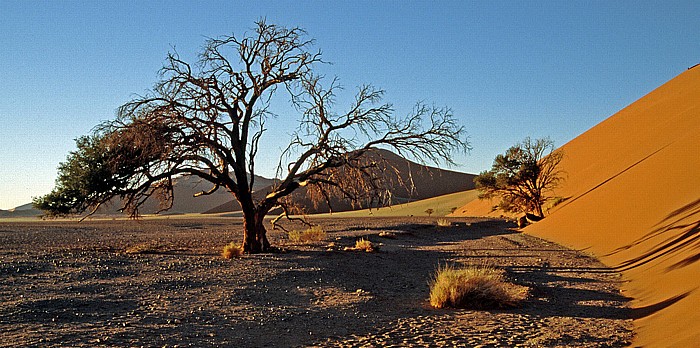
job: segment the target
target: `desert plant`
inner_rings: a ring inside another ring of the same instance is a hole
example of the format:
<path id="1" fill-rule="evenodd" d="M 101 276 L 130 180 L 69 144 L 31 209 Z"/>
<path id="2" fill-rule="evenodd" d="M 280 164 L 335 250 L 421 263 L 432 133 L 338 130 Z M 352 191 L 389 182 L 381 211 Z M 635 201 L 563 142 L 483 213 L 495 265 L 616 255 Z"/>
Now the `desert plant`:
<path id="1" fill-rule="evenodd" d="M 527 137 L 524 141 L 508 149 L 505 154 L 499 155 L 495 159 L 491 170 L 482 172 L 474 180 L 477 189 L 481 191 L 479 198 L 484 199 L 499 197 L 500 201 L 498 208 L 511 212 L 534 213 L 540 217 L 544 217 L 543 206 L 551 197 L 552 192 L 560 183 L 563 179 L 563 173 L 558 167 L 564 156 L 562 150 L 555 150 L 552 141 L 546 138 L 534 140 Z"/>
<path id="2" fill-rule="evenodd" d="M 312 242 L 321 241 L 327 238 L 327 233 L 323 230 L 321 226 L 313 226 L 303 231 L 295 230 L 288 232 L 288 237 L 292 242 L 301 243 L 305 243 Z"/>
<path id="3" fill-rule="evenodd" d="M 437 221 L 437 225 L 440 227 L 448 227 L 452 226 L 452 222 L 448 219 L 444 218 L 439 218 Z"/>
<path id="4" fill-rule="evenodd" d="M 362 239 L 357 240 L 353 249 L 355 250 L 369 252 L 373 252 L 377 250 L 377 248 L 372 242 L 367 239 L 363 238 L 360 238 Z"/>
<path id="5" fill-rule="evenodd" d="M 235 257 L 239 257 L 243 255 L 243 249 L 241 245 L 237 243 L 233 242 L 231 242 L 223 248 L 222 254 L 221 254 L 223 258 L 227 259 L 231 259 Z"/>
<path id="6" fill-rule="evenodd" d="M 529 288 L 507 282 L 503 271 L 492 267 L 469 267 L 458 269 L 452 266 L 447 265 L 438 269 L 430 284 L 430 304 L 437 309 L 446 307 L 480 309 L 493 308 L 508 308 L 518 306 L 527 296 Z"/>
<path id="7" fill-rule="evenodd" d="M 429 217 L 434 213 L 434 209 L 430 208 L 428 209 L 427 210 L 426 208 L 425 213 L 427 213 Z"/>

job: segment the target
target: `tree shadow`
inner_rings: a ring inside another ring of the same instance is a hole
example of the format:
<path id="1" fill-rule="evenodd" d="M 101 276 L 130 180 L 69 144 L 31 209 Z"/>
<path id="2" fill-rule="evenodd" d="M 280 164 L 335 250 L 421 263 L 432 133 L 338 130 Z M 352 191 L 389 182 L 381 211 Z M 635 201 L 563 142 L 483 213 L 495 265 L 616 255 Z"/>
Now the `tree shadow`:
<path id="1" fill-rule="evenodd" d="M 453 252 L 425 248 L 439 242 L 474 240 L 491 236 L 516 234 L 507 222 L 491 222 L 480 225 L 460 226 L 438 229 L 434 226 L 409 224 L 386 226 L 380 230 L 404 231 L 392 240 L 380 239 L 374 232 L 381 229 L 364 229 L 372 232 L 365 237 L 389 244 L 404 245 L 409 241 L 412 247 L 373 253 L 314 250 L 294 250 L 285 255 L 283 264 L 287 269 L 264 282 L 247 284 L 237 293 L 255 307 L 271 306 L 271 298 L 276 299 L 274 305 L 285 309 L 289 314 L 277 317 L 269 327 L 256 327 L 256 338 L 233 343 L 241 345 L 260 344 L 260 337 L 271 336 L 270 344 L 306 345 L 335 337 L 345 337 L 349 335 L 367 335 L 377 331 L 382 325 L 416 317 L 427 317 L 461 312 L 432 309 L 428 303 L 430 281 L 439 265 L 454 260 L 456 256 Z M 572 276 L 553 274 L 565 269 L 534 267 L 511 268 L 503 266 L 511 275 L 523 280 L 522 284 L 532 288 L 536 295 L 521 307 L 507 312 L 535 317 L 562 317 L 600 319 L 631 319 L 632 311 L 619 303 L 627 303 L 630 299 L 615 292 L 581 289 L 570 286 L 549 285 L 556 282 L 583 283 L 596 283 L 602 280 L 586 277 L 585 273 L 615 273 L 610 269 L 602 268 L 566 269 Z M 350 298 L 357 297 L 357 301 L 334 306 L 308 305 L 316 301 L 324 302 L 309 290 L 323 292 L 330 289 L 341 297 Z M 285 337 L 286 341 L 281 341 L 278 333 L 301 328 L 301 337 Z M 360 324 L 348 329 L 345 317 L 359 320 Z M 342 236 L 337 243 L 352 242 L 357 236 Z M 496 255 L 488 263 L 498 267 Z M 495 309 L 484 314 L 503 312 Z M 239 323 L 245 327 L 251 323 Z"/>
<path id="2" fill-rule="evenodd" d="M 530 287 L 533 291 L 533 298 L 523 307 L 522 311 L 533 316 L 551 317 L 555 316 L 602 319 L 632 319 L 632 313 L 630 309 L 619 304 L 628 302 L 632 299 L 615 292 L 580 288 L 575 284 L 596 283 L 602 283 L 601 279 L 595 279 L 584 275 L 590 272 L 588 268 L 576 269 L 566 269 L 571 274 L 575 274 L 579 276 L 561 276 L 555 268 L 533 268 L 528 270 L 521 268 L 517 270 L 508 269 L 520 279 L 528 279 L 522 284 Z M 568 283 L 573 285 L 561 286 Z M 608 273 L 614 273 L 611 269 Z"/>

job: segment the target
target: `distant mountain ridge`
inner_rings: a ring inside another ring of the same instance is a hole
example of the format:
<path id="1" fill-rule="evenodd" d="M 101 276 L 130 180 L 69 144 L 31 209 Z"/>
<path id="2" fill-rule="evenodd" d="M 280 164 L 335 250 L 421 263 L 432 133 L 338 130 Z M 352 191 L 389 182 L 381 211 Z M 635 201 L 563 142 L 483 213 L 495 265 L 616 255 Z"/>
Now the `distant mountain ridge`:
<path id="1" fill-rule="evenodd" d="M 196 176 L 183 176 L 174 179 L 173 196 L 174 194 L 173 206 L 168 210 L 159 214 L 179 214 L 204 213 L 220 205 L 233 200 L 233 196 L 225 188 L 220 188 L 210 195 L 195 197 L 197 193 L 210 190 L 214 185 Z M 149 199 L 139 210 L 140 214 L 153 214 L 159 210 L 159 202 L 155 199 Z M 256 190 L 268 187 L 272 184 L 273 179 L 269 179 L 256 175 L 253 189 Z M 118 210 L 121 206 L 116 200 L 108 206 L 99 210 L 97 214 L 120 214 Z"/>
<path id="2" fill-rule="evenodd" d="M 40 210 L 34 209 L 31 203 L 29 203 L 7 210 L 0 210 L 0 218 L 7 217 L 5 218 L 14 217 L 29 217 L 41 215 L 42 213 Z"/>
<path id="3" fill-rule="evenodd" d="M 411 161 L 387 150 L 377 149 L 368 155 L 378 159 L 380 158 L 388 164 L 393 170 L 386 171 L 387 177 L 393 184 L 390 189 L 392 196 L 391 205 L 410 202 L 474 189 L 474 180 L 475 175 L 428 166 Z M 293 203 L 302 209 L 305 213 L 309 214 L 345 211 L 370 208 L 365 204 L 355 205 L 350 201 L 341 197 L 336 197 L 331 200 L 330 205 L 324 202 L 315 204 L 308 198 L 305 189 L 301 188 L 290 195 Z M 207 213 L 222 213 L 240 210 L 237 202 L 229 201 L 206 212 Z M 265 194 L 270 191 L 271 187 L 258 190 L 260 195 Z M 402 185 L 398 182 L 403 182 L 408 185 Z"/>
<path id="4" fill-rule="evenodd" d="M 384 150 L 378 150 L 371 156 L 380 156 L 398 171 L 400 177 L 404 180 L 410 179 L 413 184 L 410 188 L 395 184 L 391 189 L 392 193 L 392 204 L 403 203 L 474 189 L 473 179 L 475 175 L 427 166 L 408 160 L 390 151 Z M 194 197 L 196 193 L 209 190 L 213 185 L 195 176 L 184 176 L 174 179 L 174 200 L 172 208 L 160 214 L 187 214 L 192 213 L 209 214 L 235 212 L 240 210 L 238 203 L 230 193 L 221 188 L 210 195 Z M 304 190 L 300 189 L 291 196 L 295 203 L 305 209 L 306 213 L 322 213 L 330 211 L 331 207 L 326 204 L 321 204 L 317 207 L 307 198 Z M 30 203 L 6 211 L 0 210 L 0 217 L 16 217 L 39 216 L 42 212 L 33 208 Z M 270 179 L 255 175 L 254 193 L 260 197 L 267 194 L 278 179 Z M 120 203 L 115 199 L 112 203 L 102 206 L 95 215 L 119 215 Z M 366 206 L 354 207 L 350 201 L 338 198 L 332 202 L 333 211 L 344 211 L 362 208 Z M 140 210 L 140 214 L 154 214 L 158 209 L 158 202 L 154 199 L 150 199 Z"/>

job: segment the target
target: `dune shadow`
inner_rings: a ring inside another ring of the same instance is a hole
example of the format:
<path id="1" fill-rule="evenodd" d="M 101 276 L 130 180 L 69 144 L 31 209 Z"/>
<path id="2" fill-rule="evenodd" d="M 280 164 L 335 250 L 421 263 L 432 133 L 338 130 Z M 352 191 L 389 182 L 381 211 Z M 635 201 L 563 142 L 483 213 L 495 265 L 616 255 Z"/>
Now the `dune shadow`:
<path id="1" fill-rule="evenodd" d="M 660 302 L 642 307 L 634 308 L 631 311 L 631 315 L 633 319 L 640 319 L 649 316 L 658 312 L 680 301 L 689 295 L 693 291 L 689 291 L 679 295 L 674 296 L 668 299 L 661 301 Z"/>
<path id="2" fill-rule="evenodd" d="M 672 212 L 660 222 L 656 224 L 654 229 L 640 238 L 627 245 L 618 248 L 606 256 L 613 255 L 630 249 L 657 238 L 663 239 L 653 247 L 642 253 L 638 256 L 625 261 L 617 266 L 615 270 L 622 271 L 633 269 L 674 254 L 688 252 L 689 256 L 667 267 L 665 271 L 670 271 L 690 265 L 700 260 L 700 198 Z"/>

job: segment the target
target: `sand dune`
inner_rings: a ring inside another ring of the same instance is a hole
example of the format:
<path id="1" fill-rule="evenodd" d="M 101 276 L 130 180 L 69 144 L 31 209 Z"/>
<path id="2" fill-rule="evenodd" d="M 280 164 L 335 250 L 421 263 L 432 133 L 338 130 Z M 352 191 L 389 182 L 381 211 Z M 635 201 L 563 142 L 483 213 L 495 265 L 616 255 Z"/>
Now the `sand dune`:
<path id="1" fill-rule="evenodd" d="M 545 220 L 526 228 L 525 232 L 550 239 L 575 248 L 585 248 L 599 257 L 603 262 L 620 270 L 628 282 L 622 287 L 626 295 L 634 298 L 637 335 L 635 346 L 666 346 L 689 347 L 700 343 L 700 312 L 696 311 L 700 303 L 700 228 L 700 94 L 700 68 L 693 68 L 681 74 L 562 147 L 566 157 L 561 165 L 569 177 L 556 194 L 569 199 L 556 208 Z M 488 204 L 475 202 L 457 210 L 465 215 L 483 210 Z"/>
<path id="2" fill-rule="evenodd" d="M 426 209 L 433 209 L 431 216 L 436 217 L 443 217 L 451 213 L 453 208 L 462 206 L 471 201 L 477 199 L 479 193 L 473 189 L 471 190 L 448 194 L 407 203 L 372 209 L 364 209 L 358 210 L 319 214 L 315 216 L 338 217 L 399 217 L 428 216 Z"/>
<path id="3" fill-rule="evenodd" d="M 390 184 L 390 191 L 392 192 L 391 205 L 402 205 L 406 203 L 474 189 L 473 174 L 462 173 L 424 165 L 406 159 L 390 151 L 380 149 L 369 155 L 386 160 L 387 166 L 393 169 L 385 171 L 385 178 Z M 332 197 L 330 206 L 324 202 L 315 205 L 308 197 L 305 190 L 302 188 L 291 194 L 291 199 L 307 214 L 327 213 L 331 211 L 336 212 L 342 212 L 368 208 L 367 205 L 354 206 L 351 201 L 341 197 Z M 237 202 L 229 201 L 205 212 L 208 213 L 222 213 L 236 211 L 240 209 Z M 262 196 L 271 190 L 270 186 L 258 190 L 258 194 Z M 406 211 L 406 215 L 417 214 Z M 393 212 L 385 216 L 396 216 Z M 443 209 L 460 206 L 458 204 Z"/>

